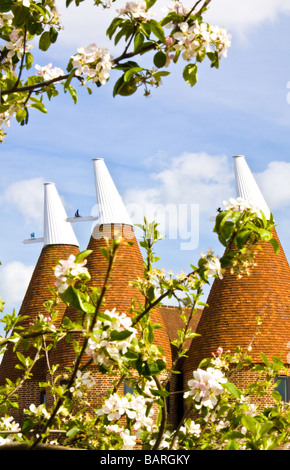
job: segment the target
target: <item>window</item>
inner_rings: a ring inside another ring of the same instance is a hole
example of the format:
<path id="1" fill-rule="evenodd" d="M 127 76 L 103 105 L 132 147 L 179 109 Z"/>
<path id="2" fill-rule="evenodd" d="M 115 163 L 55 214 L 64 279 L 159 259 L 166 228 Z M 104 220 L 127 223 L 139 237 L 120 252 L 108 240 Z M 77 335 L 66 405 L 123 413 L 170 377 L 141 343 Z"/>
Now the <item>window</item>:
<path id="1" fill-rule="evenodd" d="M 129 386 L 128 381 L 129 380 L 125 379 L 124 384 L 124 395 L 128 394 L 126 393 L 134 394 L 134 390 L 133 388 Z"/>
<path id="2" fill-rule="evenodd" d="M 279 392 L 284 402 L 289 402 L 290 400 L 290 386 L 289 377 L 285 376 L 278 376 L 275 378 L 275 382 L 281 381 L 280 382 L 278 385 L 278 386 L 274 389 Z"/>
<path id="3" fill-rule="evenodd" d="M 40 394 L 40 404 L 46 404 L 46 391 L 44 390 L 45 391 L 41 391 Z"/>

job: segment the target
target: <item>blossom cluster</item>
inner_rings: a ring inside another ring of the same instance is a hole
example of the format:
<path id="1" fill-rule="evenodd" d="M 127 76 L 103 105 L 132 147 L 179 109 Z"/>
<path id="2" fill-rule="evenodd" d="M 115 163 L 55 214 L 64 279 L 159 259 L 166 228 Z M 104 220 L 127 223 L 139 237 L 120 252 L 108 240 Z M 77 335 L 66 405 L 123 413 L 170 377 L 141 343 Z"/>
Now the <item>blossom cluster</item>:
<path id="1" fill-rule="evenodd" d="M 136 441 L 137 437 L 136 435 L 131 435 L 129 430 L 123 427 L 116 424 L 112 424 L 107 426 L 106 427 L 106 432 L 112 437 L 113 433 L 114 433 L 119 436 L 122 440 L 123 441 L 122 450 L 133 450 L 136 445 Z"/>
<path id="2" fill-rule="evenodd" d="M 42 76 L 45 81 L 53 79 L 59 77 L 61 77 L 64 73 L 62 69 L 58 67 L 53 67 L 52 69 L 52 63 L 50 63 L 45 66 L 41 67 L 40 65 L 36 65 L 35 67 L 38 72 L 36 72 L 36 75 L 38 75 Z"/>
<path id="3" fill-rule="evenodd" d="M 261 217 L 261 213 L 260 209 L 249 201 L 241 197 L 236 197 L 238 198 L 230 198 L 229 201 L 223 201 L 223 203 L 227 211 L 228 210 L 237 211 L 242 212 L 247 211 L 252 213 L 257 214 L 258 217 Z"/>
<path id="4" fill-rule="evenodd" d="M 14 16 L 12 12 L 8 12 L 10 13 L 1 13 L 0 18 L 0 26 L 1 28 L 6 26 L 10 26 L 12 25 L 12 21 Z"/>
<path id="5" fill-rule="evenodd" d="M 21 430 L 19 424 L 15 422 L 13 417 L 9 416 L 10 417 L 1 417 L 0 420 L 0 430 L 3 431 L 7 431 L 7 435 L 4 434 L 5 438 L 0 436 L 0 446 L 15 441 L 14 437 L 14 433 L 21 432 Z M 9 434 L 9 432 L 13 433 L 13 434 Z"/>
<path id="6" fill-rule="evenodd" d="M 130 1 L 126 3 L 124 8 L 115 10 L 120 14 L 118 15 L 127 15 L 133 19 L 143 22 L 145 22 L 153 16 L 153 12 L 147 11 L 147 6 L 145 2 L 146 1 Z"/>
<path id="7" fill-rule="evenodd" d="M 220 259 L 216 256 L 214 256 L 212 251 L 209 249 L 206 255 L 202 253 L 201 254 L 201 258 L 205 260 L 206 261 L 205 265 L 206 271 L 206 275 L 209 277 L 213 277 L 217 276 L 221 279 L 223 279 L 223 270 L 221 266 Z"/>
<path id="8" fill-rule="evenodd" d="M 57 265 L 54 269 L 56 278 L 55 285 L 59 293 L 63 293 L 69 285 L 69 281 L 71 278 L 82 277 L 88 277 L 89 275 L 88 271 L 85 267 L 87 260 L 79 261 L 81 262 L 76 262 L 76 256 L 71 254 L 67 260 L 60 260 Z"/>
<path id="9" fill-rule="evenodd" d="M 196 21 L 192 25 L 187 22 L 183 22 L 179 25 L 180 31 L 178 31 L 173 34 L 173 38 L 176 42 L 173 44 L 173 48 L 177 51 L 181 51 L 183 59 L 188 61 L 204 51 L 209 52 L 213 50 L 218 52 L 219 58 L 227 56 L 227 50 L 231 44 L 230 36 L 225 29 L 217 26 L 213 26 L 207 23 L 199 23 Z"/>
<path id="10" fill-rule="evenodd" d="M 78 369 L 76 376 L 75 382 L 73 386 L 71 386 L 69 391 L 73 394 L 72 395 L 79 398 L 83 397 L 84 393 L 95 385 L 95 381 L 94 380 L 91 376 L 89 372 L 85 372 L 83 373 L 79 370 Z"/>
<path id="11" fill-rule="evenodd" d="M 35 404 L 31 404 L 29 407 L 29 410 L 25 410 L 26 412 L 26 414 L 31 414 L 41 419 L 50 417 L 50 415 L 46 409 L 44 404 L 37 406 Z"/>
<path id="12" fill-rule="evenodd" d="M 212 367 L 208 367 L 207 370 L 200 369 L 200 368 L 193 372 L 193 380 L 188 381 L 189 391 L 185 392 L 184 397 L 186 398 L 191 397 L 196 402 L 194 406 L 198 409 L 203 406 L 207 407 L 211 409 L 218 403 L 217 396 L 224 393 L 224 389 L 222 385 L 227 382 L 227 380 L 223 373 L 218 369 Z"/>
<path id="13" fill-rule="evenodd" d="M 122 356 L 126 353 L 132 341 L 136 336 L 137 330 L 131 326 L 133 321 L 124 313 L 120 314 L 114 309 L 111 311 L 105 310 L 104 315 L 108 318 L 103 320 L 98 319 L 93 332 L 88 341 L 88 345 L 86 349 L 86 354 L 94 359 L 95 364 L 109 368 L 116 362 L 120 360 Z M 127 331 L 131 334 L 128 337 L 117 341 L 111 339 L 112 332 L 122 333 Z"/>
<path id="14" fill-rule="evenodd" d="M 18 110 L 19 109 L 18 106 L 14 105 L 12 105 L 8 110 L 2 113 L 0 113 L 0 126 L 10 127 L 10 122 L 11 118 L 15 117 L 16 113 Z"/>
<path id="15" fill-rule="evenodd" d="M 38 328 L 42 328 L 45 330 L 49 330 L 54 332 L 56 331 L 56 327 L 55 326 L 52 322 L 52 320 L 51 316 L 48 315 L 46 316 L 40 313 L 38 315 L 35 323 L 30 322 L 29 325 Z"/>
<path id="16" fill-rule="evenodd" d="M 30 44 L 25 44 L 25 39 L 20 29 L 12 29 L 12 30 L 9 35 L 9 37 L 10 41 L 7 41 L 5 46 L 8 51 L 7 56 L 8 59 L 12 59 L 15 54 L 16 54 L 18 59 L 21 60 L 23 54 L 29 52 L 29 51 L 33 46 Z"/>
<path id="17" fill-rule="evenodd" d="M 184 422 L 184 425 L 180 426 L 179 430 L 177 435 L 175 435 L 175 431 L 172 432 L 168 430 L 164 432 L 161 441 L 159 445 L 159 450 L 166 450 L 171 448 L 172 444 L 172 440 L 174 439 L 174 443 L 172 449 L 173 450 L 177 450 L 183 447 L 183 441 L 189 439 L 195 439 L 199 437 L 201 433 L 201 426 L 192 419 L 189 419 Z M 156 442 L 156 435 L 158 435 L 158 428 L 155 424 L 152 429 L 152 433 L 154 437 L 149 440 L 149 445 L 154 446 Z"/>
<path id="18" fill-rule="evenodd" d="M 144 427 L 149 433 L 152 429 L 154 423 L 153 419 L 154 411 L 152 407 L 147 414 L 147 406 L 151 399 L 152 398 L 146 398 L 141 395 L 129 394 L 120 397 L 117 393 L 114 393 L 105 401 L 103 407 L 96 411 L 98 416 L 106 415 L 108 420 L 111 422 L 115 420 L 119 420 L 121 417 L 125 416 L 133 422 L 132 427 L 137 434 Z"/>
<path id="19" fill-rule="evenodd" d="M 108 81 L 109 77 L 109 73 L 112 67 L 112 63 L 111 58 L 109 51 L 105 48 L 100 48 L 95 44 L 91 44 L 85 48 L 81 47 L 77 49 L 77 53 L 71 57 L 73 67 L 77 69 L 75 73 L 76 76 L 84 76 L 91 80 L 95 83 L 104 84 Z"/>

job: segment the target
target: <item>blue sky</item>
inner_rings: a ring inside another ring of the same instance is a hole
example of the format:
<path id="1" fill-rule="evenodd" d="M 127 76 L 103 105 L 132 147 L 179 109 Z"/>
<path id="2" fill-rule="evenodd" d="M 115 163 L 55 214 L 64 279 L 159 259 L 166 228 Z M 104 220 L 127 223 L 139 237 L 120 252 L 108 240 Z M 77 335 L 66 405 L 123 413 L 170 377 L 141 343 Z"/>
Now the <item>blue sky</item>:
<path id="1" fill-rule="evenodd" d="M 209 63 L 203 63 L 199 70 L 199 82 L 192 89 L 182 80 L 182 66 L 170 67 L 171 74 L 159 89 L 153 90 L 150 98 L 145 98 L 141 91 L 128 98 L 112 97 L 113 79 L 89 96 L 85 90 L 79 89 L 78 103 L 74 105 L 70 97 L 60 92 L 59 96 L 47 105 L 48 113 L 31 112 L 29 125 L 24 127 L 13 123 L 8 131 L 6 142 L 0 147 L 0 214 L 1 220 L 0 243 L 0 274 L 1 296 L 6 303 L 6 311 L 19 308 L 33 269 L 42 248 L 41 244 L 26 245 L 21 242 L 33 232 L 42 237 L 43 182 L 53 181 L 64 202 L 68 215 L 72 216 L 78 207 L 82 215 L 90 215 L 96 202 L 92 158 L 103 158 L 128 209 L 138 206 L 141 212 L 149 208 L 157 208 L 157 215 L 178 208 L 176 236 L 168 236 L 159 245 L 158 251 L 162 258 L 161 265 L 177 273 L 195 263 L 201 252 L 211 248 L 219 255 L 223 252 L 212 231 L 213 223 L 210 219 L 224 200 L 235 195 L 232 155 L 244 154 L 249 165 L 278 224 L 277 230 L 287 256 L 290 260 L 289 222 L 290 190 L 290 105 L 286 99 L 290 89 L 290 2 L 283 0 L 246 1 L 230 0 L 212 0 L 212 7 L 206 17 L 211 23 L 225 26 L 232 35 L 232 45 L 226 59 L 222 59 L 219 70 L 210 69 Z M 70 7 L 67 12 L 62 6 L 63 1 L 58 1 L 65 28 L 58 43 L 45 54 L 37 55 L 36 63 L 43 66 L 52 61 L 54 66 L 65 68 L 68 59 L 78 46 L 95 42 L 101 47 L 105 46 L 114 51 L 105 35 L 106 19 L 113 13 L 100 11 L 87 1 L 78 8 Z M 73 225 L 80 244 L 80 249 L 85 249 L 89 240 L 91 228 L 90 223 Z M 188 218 L 185 226 L 186 208 L 194 212 Z"/>

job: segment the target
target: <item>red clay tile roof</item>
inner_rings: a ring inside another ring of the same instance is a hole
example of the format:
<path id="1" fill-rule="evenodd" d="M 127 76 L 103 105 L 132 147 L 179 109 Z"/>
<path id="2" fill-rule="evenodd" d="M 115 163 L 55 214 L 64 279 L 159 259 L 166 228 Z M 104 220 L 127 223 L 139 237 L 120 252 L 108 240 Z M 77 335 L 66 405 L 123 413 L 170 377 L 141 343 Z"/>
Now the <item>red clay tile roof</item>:
<path id="1" fill-rule="evenodd" d="M 47 314 L 43 304 L 47 301 L 51 299 L 52 295 L 48 288 L 54 286 L 55 278 L 53 269 L 56 265 L 59 259 L 67 259 L 70 254 L 76 254 L 80 251 L 76 246 L 70 245 L 47 245 L 43 247 L 28 287 L 18 315 L 28 315 L 28 318 L 24 320 L 20 325 L 27 329 L 29 323 L 36 319 L 38 313 Z M 0 366 L 0 382 L 5 383 L 6 376 L 14 381 L 20 374 L 19 370 L 14 367 L 19 362 L 14 351 L 11 343 L 5 353 Z M 61 302 L 58 307 L 59 311 L 59 324 L 65 309 L 65 305 Z M 33 352 L 30 347 L 29 351 L 23 354 L 32 356 Z M 36 365 L 38 371 L 43 370 L 43 361 L 40 366 Z M 23 349 L 18 350 L 23 353 Z"/>
<path id="2" fill-rule="evenodd" d="M 290 344 L 290 268 L 280 243 L 280 253 L 276 256 L 270 243 L 262 243 L 263 250 L 258 252 L 256 258 L 257 265 L 252 271 L 251 275 L 239 279 L 227 272 L 222 279 L 215 279 L 207 301 L 208 307 L 204 308 L 197 330 L 201 336 L 193 339 L 188 358 L 185 362 L 184 369 L 185 376 L 191 377 L 192 373 L 202 359 L 208 357 L 220 347 L 224 349 L 234 351 L 236 346 L 240 346 L 244 351 L 248 348 L 256 329 L 256 317 L 260 317 L 263 325 L 259 328 L 262 333 L 254 338 L 250 355 L 256 363 L 261 362 L 260 351 L 270 358 L 274 355 L 280 357 L 286 362 Z M 275 230 L 274 237 L 279 241 Z"/>
<path id="3" fill-rule="evenodd" d="M 185 325 L 183 321 L 180 317 L 180 309 L 176 306 L 161 305 L 159 308 L 161 314 L 169 336 L 170 341 L 173 341 L 178 338 L 177 330 L 184 328 Z M 199 309 L 192 318 L 190 322 L 189 327 L 193 333 L 196 331 L 202 312 L 202 309 Z M 190 308 L 182 309 L 182 313 L 186 313 L 187 319 L 190 313 Z M 186 341 L 185 346 L 189 347 L 191 341 L 190 339 Z"/>
<path id="4" fill-rule="evenodd" d="M 136 239 L 132 227 L 125 225 L 115 227 L 123 237 L 123 238 L 133 242 L 133 246 L 125 246 L 123 245 L 118 248 L 116 259 L 110 278 L 109 283 L 110 287 L 105 296 L 105 303 L 103 310 L 116 308 L 119 313 L 123 312 L 127 313 L 131 306 L 131 302 L 134 296 L 142 302 L 144 299 L 135 288 L 129 286 L 129 282 L 144 277 L 144 268 L 143 259 Z M 87 267 L 91 275 L 91 285 L 102 287 L 107 269 L 107 261 L 99 249 L 106 246 L 104 238 L 96 237 L 92 235 L 87 249 L 93 250 L 87 260 Z M 155 330 L 155 343 L 162 347 L 170 367 L 171 361 L 171 356 L 170 343 L 165 325 L 163 329 Z M 57 352 L 53 352 L 53 357 L 57 354 L 57 359 L 61 361 L 62 366 L 70 365 L 74 357 L 74 351 L 63 341 L 61 348 Z M 158 309 L 155 309 L 151 315 L 152 321 L 156 323 L 160 323 L 164 325 L 163 319 Z M 72 319 L 75 318 L 76 312 L 70 307 L 66 310 L 65 315 Z"/>

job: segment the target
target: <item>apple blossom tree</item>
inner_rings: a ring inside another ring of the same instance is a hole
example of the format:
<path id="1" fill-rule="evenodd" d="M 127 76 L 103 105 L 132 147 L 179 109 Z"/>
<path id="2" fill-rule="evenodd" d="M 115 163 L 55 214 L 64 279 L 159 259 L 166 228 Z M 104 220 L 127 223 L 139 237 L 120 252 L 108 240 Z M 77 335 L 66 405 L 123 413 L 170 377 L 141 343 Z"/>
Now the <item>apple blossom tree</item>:
<path id="1" fill-rule="evenodd" d="M 1 94 L 0 113 L 0 142 L 5 138 L 5 128 L 9 127 L 11 118 L 15 118 L 22 126 L 28 123 L 30 107 L 46 113 L 44 98 L 52 99 L 58 95 L 60 88 L 71 94 L 73 101 L 77 102 L 77 89 L 74 82 L 83 87 L 91 94 L 92 88 L 104 86 L 109 79 L 112 71 L 117 71 L 118 75 L 113 90 L 113 95 L 130 96 L 142 87 L 145 96 L 149 95 L 151 89 L 160 85 L 162 80 L 169 74 L 168 66 L 183 60 L 186 64 L 183 69 L 183 78 L 190 86 L 194 86 L 197 81 L 198 64 L 208 59 L 212 67 L 218 68 L 221 57 L 227 55 L 227 50 L 231 43 L 230 36 L 224 28 L 212 25 L 203 20 L 203 16 L 212 0 L 197 0 L 189 10 L 180 1 L 170 0 L 167 8 L 160 22 L 156 18 L 156 12 L 160 13 L 157 0 L 139 0 L 128 2 L 115 9 L 116 15 L 105 32 L 113 43 L 112 50 L 108 50 L 100 45 L 92 44 L 79 47 L 77 51 L 71 55 L 62 69 L 50 63 L 45 65 L 35 64 L 34 52 L 37 48 L 41 51 L 46 51 L 55 44 L 61 31 L 61 22 L 54 0 L 1 0 L 0 7 L 0 89 Z M 96 8 L 114 8 L 116 0 L 93 0 Z M 123 52 L 114 55 L 114 47 L 124 42 Z M 66 7 L 73 3 L 77 6 L 84 0 L 66 0 Z M 150 54 L 152 65 L 148 68 L 144 62 Z"/>
<path id="2" fill-rule="evenodd" d="M 155 267 L 156 257 L 153 246 L 161 239 L 156 223 L 145 220 L 143 225 L 144 237 L 140 243 L 146 252 L 144 263 L 144 279 L 132 280 L 132 285 L 144 298 L 144 302 L 136 304 L 130 316 L 115 309 L 101 311 L 118 248 L 124 241 L 118 238 L 109 241 L 103 252 L 108 261 L 106 281 L 101 289 L 92 288 L 86 264 L 89 250 L 60 261 L 55 268 L 55 284 L 52 288 L 53 298 L 45 303 L 47 314 L 38 316 L 24 331 L 21 327 L 21 319 L 14 313 L 4 314 L 4 305 L 0 299 L 1 322 L 4 326 L 4 336 L 0 338 L 0 355 L 11 342 L 23 375 L 14 382 L 8 379 L 0 388 L 0 446 L 7 449 L 12 443 L 30 449 L 59 444 L 73 448 L 127 450 L 143 448 L 147 450 L 174 449 L 199 450 L 270 450 L 289 444 L 290 409 L 277 391 L 273 378 L 282 370 L 288 371 L 279 358 L 268 359 L 262 352 L 259 367 L 260 380 L 239 390 L 231 380 L 235 371 L 251 367 L 250 344 L 247 351 L 224 351 L 220 348 L 200 364 L 182 393 L 187 405 L 185 413 L 174 430 L 168 425 L 167 398 L 171 395 L 166 386 L 174 373 L 178 373 L 179 361 L 186 356 L 185 342 L 196 335 L 190 329 L 190 320 L 200 306 L 204 286 L 214 277 L 222 278 L 226 268 L 237 276 L 248 275 L 255 258 L 255 249 L 260 242 L 271 242 L 275 253 L 278 249 L 277 242 L 272 238 L 273 218 L 267 219 L 261 212 L 246 201 L 231 199 L 217 216 L 214 229 L 226 253 L 218 258 L 210 250 L 185 272 L 174 276 Z M 116 15 L 107 28 L 107 34 L 115 46 L 124 41 L 123 51 L 118 55 L 95 44 L 78 47 L 62 69 L 51 64 L 35 64 L 33 53 L 36 47 L 45 52 L 57 41 L 60 30 L 60 19 L 53 0 L 1 0 L 0 5 L 0 126 L 0 140 L 4 140 L 5 130 L 13 117 L 21 125 L 28 124 L 30 107 L 46 113 L 44 100 L 56 98 L 61 88 L 77 101 L 76 83 L 91 93 L 94 86 L 103 87 L 115 71 L 119 74 L 113 88 L 113 95 L 130 96 L 142 87 L 146 97 L 169 73 L 168 66 L 184 60 L 183 79 L 191 86 L 196 85 L 198 64 L 208 59 L 211 67 L 218 68 L 221 57 L 226 56 L 230 41 L 230 35 L 222 28 L 208 24 L 203 18 L 211 0 L 197 0 L 189 10 L 179 1 L 172 1 L 159 22 L 154 15 L 158 4 L 156 0 L 135 0 L 116 8 Z M 60 340 L 70 341 L 77 332 L 79 340 L 72 341 L 76 359 L 66 373 L 67 379 L 62 383 L 57 364 L 47 363 L 49 381 L 38 385 L 49 391 L 53 399 L 51 406 L 30 404 L 24 411 L 24 423 L 18 424 L 11 415 L 11 410 L 18 406 L 17 394 L 22 385 L 33 377 L 33 368 L 41 353 L 46 355 L 48 346 L 57 348 Z M 179 330 L 173 343 L 177 353 L 170 368 L 166 363 L 163 352 L 154 340 L 155 329 L 159 327 L 151 321 L 151 312 L 162 300 L 174 297 L 178 304 L 184 327 Z M 95 382 L 90 367 L 92 363 L 101 373 L 115 378 L 113 387 L 109 389 L 101 405 L 92 411 L 88 406 L 89 394 Z M 56 306 L 59 301 L 74 307 L 80 318 L 72 323 L 65 316 L 56 328 Z M 271 394 L 274 406 L 260 407 L 252 398 Z M 110 0 L 94 0 L 95 8 L 113 8 Z M 20 352 L 28 342 L 38 354 L 31 357 Z M 120 386 L 126 379 L 134 391 L 125 395 L 120 393 Z M 66 0 L 67 8 L 73 3 L 77 6 L 84 0 Z M 152 67 L 144 66 L 144 56 L 151 57 Z M 189 316 L 184 315 L 185 306 L 190 312 Z"/>
<path id="3" fill-rule="evenodd" d="M 92 253 L 88 250 L 59 261 L 55 269 L 54 298 L 46 303 L 47 315 L 40 315 L 25 330 L 17 328 L 21 319 L 14 315 L 6 314 L 1 320 L 4 324 L 5 336 L 0 338 L 0 352 L 4 350 L 9 342 L 13 343 L 23 375 L 14 382 L 8 379 L 6 384 L 0 387 L 0 445 L 2 449 L 16 448 L 35 449 L 56 447 L 95 450 L 236 450 L 270 450 L 287 446 L 290 440 L 290 409 L 276 389 L 278 383 L 273 380 L 283 369 L 287 375 L 287 369 L 279 358 L 269 359 L 261 352 L 261 364 L 251 364 L 251 347 L 246 350 L 224 351 L 220 347 L 200 363 L 182 393 L 187 408 L 177 427 L 168 426 L 167 399 L 172 392 L 168 391 L 167 384 L 173 374 L 178 373 L 178 361 L 186 356 L 185 340 L 194 338 L 195 333 L 190 330 L 190 320 L 200 306 L 203 288 L 212 277 L 223 277 L 225 269 L 231 269 L 236 276 L 248 275 L 249 267 L 253 261 L 253 252 L 260 242 L 270 242 L 277 253 L 278 245 L 272 235 L 274 224 L 272 216 L 269 220 L 257 209 L 246 201 L 231 199 L 217 216 L 214 229 L 225 248 L 225 254 L 219 258 L 209 251 L 201 256 L 196 265 L 191 265 L 188 273 L 183 272 L 175 276 L 155 267 L 157 258 L 154 246 L 161 239 L 156 223 L 144 220 L 142 245 L 146 252 L 144 263 L 144 278 L 135 280 L 132 285 L 144 298 L 144 303 L 134 303 L 130 316 L 115 309 L 100 311 L 107 290 L 111 272 L 120 244 L 129 242 L 117 237 L 107 241 L 103 254 L 108 261 L 108 269 L 104 285 L 99 289 L 89 285 L 90 274 L 86 266 L 87 259 Z M 8 412 L 17 406 L 17 390 L 33 376 L 33 366 L 40 356 L 30 357 L 19 352 L 19 346 L 29 341 L 36 351 L 47 350 L 47 343 L 56 349 L 60 340 L 72 341 L 76 359 L 67 370 L 65 383 L 60 381 L 63 373 L 58 371 L 58 364 L 47 363 L 50 379 L 38 385 L 50 391 L 53 400 L 51 405 L 42 404 L 37 406 L 33 403 L 24 411 L 24 420 L 20 426 Z M 159 326 L 151 322 L 150 313 L 163 299 L 173 297 L 177 300 L 184 326 L 177 333 L 177 339 L 172 342 L 176 348 L 176 356 L 171 366 L 167 366 L 163 351 L 154 341 L 154 331 Z M 100 373 L 114 378 L 102 402 L 93 411 L 89 405 L 89 394 L 95 382 L 91 367 L 92 362 Z M 258 380 L 241 390 L 232 382 L 232 377 L 245 367 L 258 372 Z M 79 318 L 72 322 L 64 316 L 60 326 L 55 326 L 57 305 L 60 301 L 76 309 Z M 273 406 L 261 406 L 258 399 L 266 394 L 272 396 Z M 125 379 L 133 391 L 125 394 L 120 389 Z M 184 307 L 189 308 L 190 316 L 184 315 Z"/>

